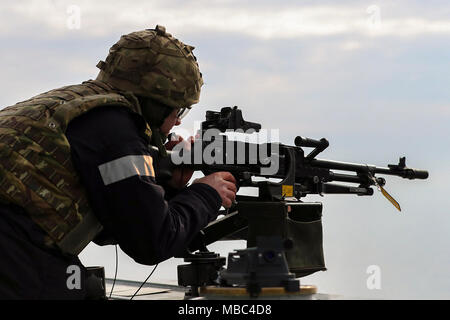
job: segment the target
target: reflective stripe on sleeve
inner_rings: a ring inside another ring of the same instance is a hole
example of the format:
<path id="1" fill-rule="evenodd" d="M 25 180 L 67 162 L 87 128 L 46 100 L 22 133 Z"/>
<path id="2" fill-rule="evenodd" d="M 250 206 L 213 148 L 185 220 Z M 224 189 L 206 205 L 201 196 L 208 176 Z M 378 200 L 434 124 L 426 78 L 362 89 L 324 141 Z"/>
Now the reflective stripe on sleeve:
<path id="1" fill-rule="evenodd" d="M 153 160 L 151 156 L 147 155 L 129 155 L 103 164 L 98 166 L 101 175 L 105 186 L 125 179 L 136 175 L 141 176 L 146 176 L 155 177 L 153 166 Z"/>

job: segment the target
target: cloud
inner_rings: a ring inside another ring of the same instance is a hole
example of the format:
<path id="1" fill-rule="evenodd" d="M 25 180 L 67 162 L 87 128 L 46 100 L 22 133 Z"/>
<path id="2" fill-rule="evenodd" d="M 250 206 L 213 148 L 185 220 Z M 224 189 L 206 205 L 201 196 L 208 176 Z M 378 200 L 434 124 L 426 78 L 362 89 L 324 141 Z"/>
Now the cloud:
<path id="1" fill-rule="evenodd" d="M 362 5 L 354 1 L 337 4 L 326 4 L 318 5 L 309 3 L 302 5 L 289 1 L 281 1 L 276 4 L 266 2 L 256 5 L 252 2 L 222 1 L 173 1 L 175 2 L 137 0 L 132 2 L 102 0 L 92 1 L 46 0 L 29 0 L 25 1 L 6 2 L 1 4 L 0 34 L 6 35 L 13 30 L 18 20 L 23 22 L 23 30 L 38 25 L 44 30 L 46 35 L 63 36 L 71 32 L 79 32 L 91 37 L 104 36 L 113 33 L 154 27 L 156 23 L 166 25 L 169 31 L 182 35 L 196 33 L 213 33 L 224 32 L 244 35 L 261 39 L 286 39 L 343 35 L 409 37 L 421 35 L 439 34 L 450 35 L 450 21 L 445 17 L 441 17 L 438 9 L 424 12 L 420 6 L 409 3 L 402 3 L 396 6 L 388 2 L 383 2 L 379 5 Z M 74 20 L 79 22 L 79 29 L 74 28 Z"/>

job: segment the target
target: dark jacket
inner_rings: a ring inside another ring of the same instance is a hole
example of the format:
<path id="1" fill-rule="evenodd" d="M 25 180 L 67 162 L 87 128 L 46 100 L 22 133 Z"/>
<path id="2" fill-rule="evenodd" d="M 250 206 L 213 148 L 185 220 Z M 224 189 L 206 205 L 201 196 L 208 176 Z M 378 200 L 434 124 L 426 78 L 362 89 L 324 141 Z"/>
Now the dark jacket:
<path id="1" fill-rule="evenodd" d="M 104 228 L 103 236 L 114 239 L 125 253 L 141 264 L 155 264 L 171 257 L 182 250 L 203 227 L 216 218 L 221 202 L 219 194 L 207 184 L 194 184 L 178 192 L 169 200 L 163 187 L 157 184 L 154 177 L 142 175 L 134 175 L 109 184 L 105 183 L 99 171 L 99 166 L 126 156 L 155 156 L 140 133 L 141 120 L 123 108 L 108 107 L 93 110 L 79 117 L 71 122 L 66 132 L 70 144 L 73 163 L 82 183 L 86 188 L 91 207 Z M 51 250 L 43 244 L 44 234 L 22 211 L 20 207 L 2 204 L 0 218 L 0 298 L 80 298 L 85 294 L 82 290 L 68 290 L 66 282 L 68 277 L 67 267 L 75 264 L 84 269 L 77 257 L 64 256 L 56 250 Z"/>

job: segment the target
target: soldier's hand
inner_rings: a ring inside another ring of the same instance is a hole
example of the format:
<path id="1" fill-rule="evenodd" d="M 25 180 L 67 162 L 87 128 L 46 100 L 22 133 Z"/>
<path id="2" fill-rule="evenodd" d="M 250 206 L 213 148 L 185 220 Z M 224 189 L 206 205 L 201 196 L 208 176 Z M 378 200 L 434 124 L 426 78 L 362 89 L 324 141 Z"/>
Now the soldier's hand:
<path id="1" fill-rule="evenodd" d="M 235 199 L 237 190 L 235 177 L 231 173 L 227 172 L 217 172 L 212 174 L 211 174 L 201 178 L 194 180 L 193 184 L 198 183 L 204 183 L 209 185 L 217 191 L 222 199 L 222 206 L 226 208 L 230 207 Z"/>
<path id="2" fill-rule="evenodd" d="M 186 140 L 184 140 L 182 136 L 178 136 L 178 135 L 172 133 L 169 140 L 165 145 L 165 146 L 167 150 L 171 150 L 177 145 L 181 143 L 184 150 L 190 151 L 191 150 L 191 146 L 194 141 L 194 137 L 190 137 Z"/>
<path id="3" fill-rule="evenodd" d="M 170 186 L 176 189 L 182 189 L 188 183 L 192 176 L 194 172 L 193 170 L 185 168 L 175 168 L 172 173 L 172 177 L 168 184 Z M 181 143 L 186 150 L 190 150 L 190 147 L 193 142 L 193 137 L 190 137 L 186 142 L 181 136 L 173 135 L 169 142 L 166 143 L 165 146 L 167 150 L 171 150 L 177 145 Z"/>

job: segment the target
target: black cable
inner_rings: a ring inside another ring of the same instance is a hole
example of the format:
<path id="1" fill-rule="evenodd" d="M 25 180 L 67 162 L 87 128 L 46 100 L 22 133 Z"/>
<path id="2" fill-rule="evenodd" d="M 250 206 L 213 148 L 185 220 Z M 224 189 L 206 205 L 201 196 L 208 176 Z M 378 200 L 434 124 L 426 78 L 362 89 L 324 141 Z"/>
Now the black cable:
<path id="1" fill-rule="evenodd" d="M 113 291 L 117 276 L 118 266 L 118 254 L 117 245 L 115 245 L 115 260 L 116 258 L 115 266 L 116 264 L 115 270 L 115 274 L 111 290 L 109 296 L 110 299 Z"/>
<path id="2" fill-rule="evenodd" d="M 149 279 L 156 269 L 158 265 L 159 264 L 156 264 L 152 271 L 146 279 L 137 290 L 130 299 L 131 300 L 132 300 L 142 287 Z"/>

